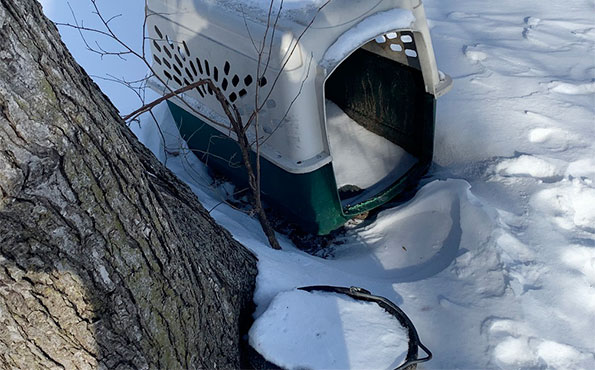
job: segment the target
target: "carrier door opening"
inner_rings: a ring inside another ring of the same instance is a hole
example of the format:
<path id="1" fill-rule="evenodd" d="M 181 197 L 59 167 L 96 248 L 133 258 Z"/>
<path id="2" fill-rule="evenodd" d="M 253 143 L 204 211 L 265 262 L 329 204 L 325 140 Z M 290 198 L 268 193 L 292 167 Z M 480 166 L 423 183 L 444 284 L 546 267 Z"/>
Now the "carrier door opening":
<path id="1" fill-rule="evenodd" d="M 340 198 L 343 206 L 352 205 L 371 199 L 409 173 L 412 168 L 431 157 L 433 140 L 433 121 L 429 128 L 424 113 L 426 92 L 416 53 L 400 53 L 396 54 L 394 44 L 372 41 L 354 52 L 334 70 L 325 83 L 327 131 L 334 172 Z"/>

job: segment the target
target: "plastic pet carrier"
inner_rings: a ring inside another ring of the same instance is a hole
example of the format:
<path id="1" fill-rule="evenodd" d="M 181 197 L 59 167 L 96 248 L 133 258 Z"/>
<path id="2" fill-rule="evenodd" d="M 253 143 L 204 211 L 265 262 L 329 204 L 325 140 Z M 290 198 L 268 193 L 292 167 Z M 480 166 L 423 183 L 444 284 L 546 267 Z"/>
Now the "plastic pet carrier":
<path id="1" fill-rule="evenodd" d="M 258 103 L 263 107 L 258 116 L 258 137 L 253 128 L 247 130 L 248 137 L 254 144 L 258 138 L 261 164 L 262 193 L 267 201 L 307 231 L 325 235 L 356 215 L 366 212 L 388 201 L 418 180 L 427 170 L 432 160 L 436 99 L 451 87 L 451 79 L 437 70 L 423 6 L 420 0 L 287 0 L 275 0 L 269 16 L 270 0 L 148 0 L 147 24 L 156 76 L 150 84 L 153 89 L 164 95 L 204 79 L 210 79 L 237 109 L 246 123 Z M 223 174 L 240 186 L 245 186 L 247 179 L 241 160 L 241 154 L 232 130 L 214 122 L 225 124 L 228 120 L 212 89 L 204 85 L 185 92 L 168 100 L 168 105 L 182 135 L 192 150 L 215 171 Z M 264 41 L 264 52 L 258 56 Z"/>

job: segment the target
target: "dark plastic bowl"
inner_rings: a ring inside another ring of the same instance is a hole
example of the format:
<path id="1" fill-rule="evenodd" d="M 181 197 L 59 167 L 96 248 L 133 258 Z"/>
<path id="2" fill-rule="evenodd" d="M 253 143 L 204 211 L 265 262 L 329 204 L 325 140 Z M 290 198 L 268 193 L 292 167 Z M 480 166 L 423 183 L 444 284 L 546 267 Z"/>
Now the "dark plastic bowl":
<path id="1" fill-rule="evenodd" d="M 309 286 L 297 288 L 309 292 L 318 291 L 343 294 L 347 295 L 357 300 L 373 302 L 377 304 L 399 320 L 400 324 L 408 330 L 409 344 L 408 352 L 404 363 L 394 370 L 412 370 L 416 369 L 418 363 L 422 363 L 428 361 L 432 358 L 432 353 L 421 342 L 417 332 L 412 322 L 404 312 L 397 306 L 389 300 L 383 297 L 373 295 L 368 291 L 362 288 L 356 287 L 347 288 L 345 287 L 323 286 Z M 255 349 L 248 345 L 248 354 L 250 366 L 254 369 L 282 369 L 278 366 L 265 360 Z M 427 356 L 420 358 L 418 357 L 419 347 L 425 352 Z"/>

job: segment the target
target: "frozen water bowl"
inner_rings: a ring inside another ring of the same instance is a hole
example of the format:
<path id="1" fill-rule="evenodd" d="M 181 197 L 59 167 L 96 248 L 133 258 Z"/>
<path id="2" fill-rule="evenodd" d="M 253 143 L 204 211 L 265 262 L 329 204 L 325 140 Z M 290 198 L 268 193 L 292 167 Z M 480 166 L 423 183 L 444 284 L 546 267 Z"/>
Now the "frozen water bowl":
<path id="1" fill-rule="evenodd" d="M 319 369 L 359 369 L 363 368 L 386 369 L 415 369 L 418 363 L 430 360 L 432 356 L 430 352 L 420 341 L 414 325 L 402 310 L 385 298 L 373 295 L 369 291 L 355 287 L 309 286 L 286 292 L 279 293 L 271 302 L 268 308 L 254 323 L 249 332 L 249 344 L 248 348 L 250 365 L 254 368 Z M 425 357 L 418 357 L 419 347 L 426 353 Z"/>

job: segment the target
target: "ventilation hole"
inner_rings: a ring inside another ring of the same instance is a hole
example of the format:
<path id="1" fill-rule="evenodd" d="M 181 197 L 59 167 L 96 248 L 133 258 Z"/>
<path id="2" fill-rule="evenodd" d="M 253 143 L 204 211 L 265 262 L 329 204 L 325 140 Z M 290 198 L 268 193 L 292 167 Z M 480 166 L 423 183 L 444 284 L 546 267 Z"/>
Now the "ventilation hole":
<path id="1" fill-rule="evenodd" d="M 172 54 L 171 53 L 168 49 L 169 48 L 164 48 L 164 52 L 166 53 L 169 58 L 172 58 Z"/>
<path id="2" fill-rule="evenodd" d="M 189 83 L 188 80 L 184 78 L 183 80 L 186 86 L 191 85 L 190 81 Z"/>
<path id="3" fill-rule="evenodd" d="M 173 47 L 173 42 L 169 37 L 167 34 L 165 37 L 165 39 L 169 46 L 173 49 L 174 45 Z"/>
<path id="4" fill-rule="evenodd" d="M 393 39 L 397 38 L 397 33 L 395 32 L 390 32 L 386 34 L 386 37 L 389 39 Z"/>
<path id="5" fill-rule="evenodd" d="M 386 42 L 386 40 L 385 36 L 381 35 L 377 37 L 376 36 L 375 41 L 378 43 L 382 43 Z"/>
<path id="6" fill-rule="evenodd" d="M 172 78 L 171 74 L 167 71 L 163 71 L 164 75 L 166 76 L 168 80 L 172 80 Z"/>
<path id="7" fill-rule="evenodd" d="M 230 71 L 230 64 L 227 60 L 224 66 L 224 71 L 225 75 L 228 75 Z"/>
<path id="8" fill-rule="evenodd" d="M 259 86 L 262 87 L 266 85 L 267 84 L 267 80 L 266 77 L 263 76 L 260 80 L 259 82 Z"/>
<path id="9" fill-rule="evenodd" d="M 401 41 L 405 43 L 410 43 L 414 40 L 413 39 L 410 35 L 402 35 L 401 37 Z"/>
<path id="10" fill-rule="evenodd" d="M 234 87 L 237 86 L 240 80 L 238 76 L 236 75 L 234 75 L 231 81 L 232 81 L 232 83 Z"/>
<path id="11" fill-rule="evenodd" d="M 247 75 L 244 79 L 244 82 L 245 86 L 250 86 L 250 85 L 253 81 L 253 79 L 251 75 Z"/>
<path id="12" fill-rule="evenodd" d="M 204 98 L 205 96 L 203 92 L 198 86 L 196 89 L 201 96 L 202 97 Z"/>
<path id="13" fill-rule="evenodd" d="M 403 49 L 401 45 L 399 44 L 391 44 L 390 47 L 390 49 L 396 52 L 401 52 Z"/>
<path id="14" fill-rule="evenodd" d="M 229 96 L 229 99 L 232 103 L 236 101 L 237 99 L 237 95 L 235 93 L 231 93 Z"/>
<path id="15" fill-rule="evenodd" d="M 156 49 L 160 52 L 162 52 L 162 50 L 160 46 L 159 45 L 156 40 L 153 40 L 153 44 Z"/>
<path id="16" fill-rule="evenodd" d="M 201 85 L 201 88 L 204 94 L 207 94 L 207 90 L 205 86 L 206 85 Z"/>
<path id="17" fill-rule="evenodd" d="M 188 47 L 185 41 L 182 42 L 185 52 L 186 52 L 186 56 L 190 57 L 191 55 Z"/>
<path id="18" fill-rule="evenodd" d="M 187 75 L 190 79 L 193 79 L 193 77 L 191 73 L 187 67 L 185 68 L 184 69 Z"/>
<path id="19" fill-rule="evenodd" d="M 154 28 L 160 39 L 161 38 L 162 40 L 163 36 L 163 35 L 159 28 L 155 25 Z"/>
<path id="20" fill-rule="evenodd" d="M 202 74 L 204 73 L 203 70 L 202 66 L 199 59 L 197 57 L 196 59 L 197 66 L 201 75 Z"/>
<path id="21" fill-rule="evenodd" d="M 185 61 L 186 59 L 184 53 L 180 47 L 178 45 L 177 50 L 177 55 L 179 55 L 182 59 L 183 60 Z"/>
<path id="22" fill-rule="evenodd" d="M 210 95 L 214 95 L 212 94 L 214 93 L 210 85 L 207 85 L 207 90 Z"/>
<path id="23" fill-rule="evenodd" d="M 171 69 L 172 66 L 171 65 L 168 60 L 164 59 L 162 60 L 165 65 L 169 68 Z"/>
<path id="24" fill-rule="evenodd" d="M 214 79 L 217 83 L 218 82 L 218 78 L 219 76 L 217 67 L 213 67 L 213 71 Z"/>
<path id="25" fill-rule="evenodd" d="M 184 66 L 183 65 L 183 64 L 179 57 L 177 56 L 179 55 L 174 55 L 174 58 L 180 67 Z"/>
<path id="26" fill-rule="evenodd" d="M 244 89 L 243 89 L 239 91 L 239 96 L 240 98 L 246 95 L 247 93 L 248 92 Z"/>
<path id="27" fill-rule="evenodd" d="M 195 76 L 199 75 L 198 74 L 193 62 L 190 59 L 189 63 L 191 68 L 194 75 Z"/>
<path id="28" fill-rule="evenodd" d="M 411 49 L 406 49 L 405 52 L 406 55 L 410 57 L 417 57 L 417 55 L 418 55 L 416 51 Z"/>
<path id="29" fill-rule="evenodd" d="M 173 78 L 173 79 L 178 85 L 182 86 L 182 83 L 178 77 L 174 75 Z"/>
<path id="30" fill-rule="evenodd" d="M 222 89 L 225 91 L 226 90 L 228 86 L 228 82 L 226 78 L 223 78 L 222 85 Z"/>
<path id="31" fill-rule="evenodd" d="M 172 66 L 175 72 L 181 77 L 182 77 L 182 74 L 179 68 L 175 65 Z"/>
<path id="32" fill-rule="evenodd" d="M 154 54 L 154 58 L 155 62 L 156 62 L 160 65 L 162 64 L 161 60 L 156 56 Z"/>
<path id="33" fill-rule="evenodd" d="M 208 76 L 210 76 L 210 70 L 208 60 L 205 60 L 204 62 L 206 74 Z"/>

